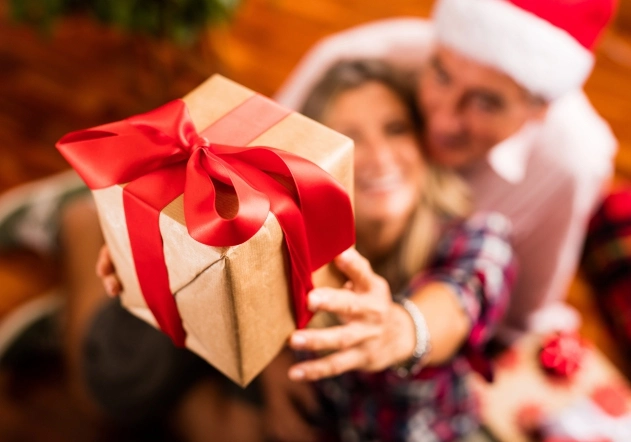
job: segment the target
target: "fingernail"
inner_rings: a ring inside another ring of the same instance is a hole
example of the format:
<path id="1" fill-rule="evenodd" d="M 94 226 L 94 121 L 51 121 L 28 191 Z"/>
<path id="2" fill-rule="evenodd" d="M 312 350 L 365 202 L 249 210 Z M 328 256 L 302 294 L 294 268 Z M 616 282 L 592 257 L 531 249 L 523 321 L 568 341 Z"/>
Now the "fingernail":
<path id="1" fill-rule="evenodd" d="M 305 373 L 302 369 L 296 368 L 292 368 L 289 372 L 289 378 L 296 381 L 303 380 L 305 377 Z"/>
<path id="2" fill-rule="evenodd" d="M 307 342 L 306 338 L 303 336 L 299 334 L 295 334 L 291 336 L 290 342 L 293 347 L 295 347 L 300 348 L 305 346 Z"/>
<path id="3" fill-rule="evenodd" d="M 323 297 L 322 294 L 315 290 L 310 292 L 308 300 L 308 305 L 310 310 L 313 311 L 317 310 L 317 308 L 321 305 L 323 301 Z"/>

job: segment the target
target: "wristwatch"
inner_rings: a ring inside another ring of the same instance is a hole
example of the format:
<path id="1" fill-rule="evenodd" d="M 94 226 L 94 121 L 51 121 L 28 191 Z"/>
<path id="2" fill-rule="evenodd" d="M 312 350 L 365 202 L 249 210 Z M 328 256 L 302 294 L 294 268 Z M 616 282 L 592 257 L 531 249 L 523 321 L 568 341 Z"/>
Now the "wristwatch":
<path id="1" fill-rule="evenodd" d="M 405 309 L 412 319 L 415 330 L 416 344 L 412 356 L 407 360 L 401 363 L 394 365 L 392 368 L 398 376 L 404 378 L 418 373 L 423 365 L 423 361 L 431 350 L 430 335 L 424 315 L 419 309 L 414 302 L 402 296 L 393 299 Z"/>

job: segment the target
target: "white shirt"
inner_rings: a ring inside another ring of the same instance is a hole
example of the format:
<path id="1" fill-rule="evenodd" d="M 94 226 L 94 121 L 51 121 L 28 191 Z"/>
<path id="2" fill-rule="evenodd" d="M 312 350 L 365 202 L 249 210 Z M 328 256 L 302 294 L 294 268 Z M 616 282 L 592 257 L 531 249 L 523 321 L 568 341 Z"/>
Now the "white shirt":
<path id="1" fill-rule="evenodd" d="M 576 268 L 588 221 L 612 173 L 617 143 L 609 127 L 595 111 L 582 91 L 575 91 L 552 103 L 545 119 L 541 124 L 528 123 L 517 133 L 492 148 L 483 164 L 464 175 L 473 190 L 476 209 L 497 211 L 507 216 L 513 223 L 513 242 L 520 266 L 518 281 L 512 297 L 503 329 L 504 337 L 510 339 L 526 329 L 544 332 L 554 329 L 577 327 L 577 317 L 562 303 Z M 315 46 L 303 59 L 275 97 L 282 104 L 295 109 L 300 108 L 310 89 L 333 63 L 345 58 L 381 58 L 407 69 L 421 67 L 431 52 L 433 37 L 432 23 L 417 17 L 385 20 L 360 26 L 328 37 Z"/>

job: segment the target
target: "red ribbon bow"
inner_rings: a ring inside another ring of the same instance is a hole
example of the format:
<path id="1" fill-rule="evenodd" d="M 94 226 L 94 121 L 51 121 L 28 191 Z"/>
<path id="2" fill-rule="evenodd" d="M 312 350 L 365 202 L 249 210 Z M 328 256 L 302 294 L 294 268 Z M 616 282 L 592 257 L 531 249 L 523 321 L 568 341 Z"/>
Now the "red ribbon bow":
<path id="1" fill-rule="evenodd" d="M 568 378 L 579 370 L 586 352 L 584 343 L 576 332 L 555 332 L 544 339 L 539 355 L 540 362 L 545 371 L 550 374 L 564 378 Z"/>
<path id="2" fill-rule="evenodd" d="M 170 336 L 176 345 L 183 347 L 186 335 L 169 284 L 158 220 L 160 211 L 183 192 L 186 223 L 190 236 L 202 243 L 217 247 L 238 245 L 248 240 L 263 226 L 270 210 L 274 213 L 284 233 L 290 260 L 290 280 L 297 326 L 303 328 L 311 317 L 306 304 L 306 293 L 313 288 L 310 274 L 354 243 L 354 224 L 350 200 L 342 187 L 331 176 L 316 165 L 291 153 L 267 147 L 238 147 L 212 143 L 211 141 L 247 144 L 287 116 L 289 112 L 262 96 L 256 95 L 198 134 L 183 101 L 175 100 L 155 110 L 117 122 L 67 134 L 56 146 L 92 190 L 125 183 L 123 197 L 125 214 L 136 271 L 144 297 L 162 330 Z M 234 201 L 227 211 L 222 209 L 218 193 Z"/>

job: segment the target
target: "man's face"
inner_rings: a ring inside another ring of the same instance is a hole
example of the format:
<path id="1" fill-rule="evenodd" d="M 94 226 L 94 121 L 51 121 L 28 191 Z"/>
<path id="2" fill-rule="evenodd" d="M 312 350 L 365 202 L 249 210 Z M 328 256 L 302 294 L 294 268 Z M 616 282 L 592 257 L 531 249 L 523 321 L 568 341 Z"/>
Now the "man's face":
<path id="1" fill-rule="evenodd" d="M 420 74 L 419 103 L 426 120 L 426 149 L 431 159 L 440 164 L 451 168 L 464 169 L 482 159 L 492 147 L 517 132 L 527 120 L 543 118 L 547 107 L 543 100 L 534 97 L 517 84 L 513 79 L 497 70 L 480 64 L 467 58 L 452 50 L 439 45 L 425 70 Z"/>

